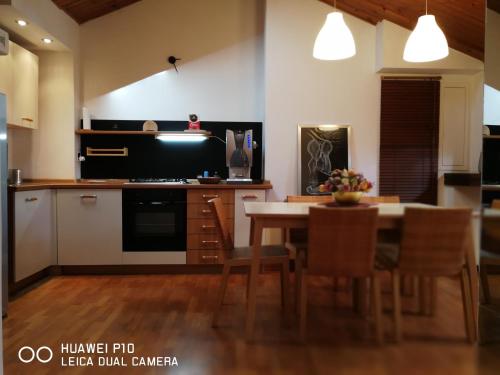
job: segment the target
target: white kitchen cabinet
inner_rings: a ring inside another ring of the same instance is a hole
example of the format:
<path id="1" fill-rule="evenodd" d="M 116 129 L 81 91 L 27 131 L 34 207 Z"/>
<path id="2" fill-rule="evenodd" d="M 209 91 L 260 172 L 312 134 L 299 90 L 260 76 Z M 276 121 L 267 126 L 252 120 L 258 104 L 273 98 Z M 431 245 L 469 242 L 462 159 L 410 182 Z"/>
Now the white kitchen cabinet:
<path id="1" fill-rule="evenodd" d="M 4 56 L 0 56 L 0 92 L 4 93 L 7 97 L 7 124 L 16 126 L 35 129 L 38 127 L 38 57 L 34 54 L 14 43 L 10 41 L 9 51 L 9 55 Z"/>
<path id="2" fill-rule="evenodd" d="M 58 249 L 58 265 L 105 265 L 122 264 L 122 190 L 108 189 L 65 189 L 57 191 L 57 227 Z"/>
<path id="3" fill-rule="evenodd" d="M 34 129 L 38 128 L 38 57 L 32 53 L 14 43 L 10 43 L 10 53 L 12 61 L 12 93 L 11 91 L 12 110 L 11 123 L 15 125 Z"/>
<path id="4" fill-rule="evenodd" d="M 14 224 L 15 241 L 14 248 L 14 279 L 16 282 L 32 275 L 52 265 L 56 264 L 57 258 L 55 214 L 55 192 L 47 188 L 47 190 L 23 191 L 15 193 Z"/>
<path id="5" fill-rule="evenodd" d="M 10 55 L 6 55 L 4 56 L 0 56 L 0 93 L 6 94 L 7 100 L 7 122 L 10 123 L 12 122 L 13 107 L 12 104 L 12 87 L 13 83 L 12 76 L 12 60 Z"/>
<path id="6" fill-rule="evenodd" d="M 246 202 L 265 202 L 266 198 L 266 192 L 262 189 L 236 189 L 235 192 L 234 222 L 234 239 L 235 247 L 249 246 L 250 226 L 250 219 L 245 215 L 244 204 Z"/>
<path id="7" fill-rule="evenodd" d="M 440 170 L 445 171 L 464 171 L 469 169 L 469 149 L 470 127 L 469 102 L 468 95 L 469 90 L 467 82 L 443 82 L 441 86 L 440 137 Z"/>

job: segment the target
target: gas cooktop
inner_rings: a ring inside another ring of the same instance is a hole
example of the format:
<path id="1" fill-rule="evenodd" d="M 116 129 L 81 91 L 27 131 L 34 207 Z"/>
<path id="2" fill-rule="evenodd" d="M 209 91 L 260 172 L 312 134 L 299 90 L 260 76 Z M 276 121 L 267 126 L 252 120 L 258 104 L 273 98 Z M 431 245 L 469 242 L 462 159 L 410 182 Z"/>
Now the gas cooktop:
<path id="1" fill-rule="evenodd" d="M 134 178 L 129 180 L 130 183 L 152 183 L 171 184 L 189 184 L 188 180 L 184 178 Z"/>

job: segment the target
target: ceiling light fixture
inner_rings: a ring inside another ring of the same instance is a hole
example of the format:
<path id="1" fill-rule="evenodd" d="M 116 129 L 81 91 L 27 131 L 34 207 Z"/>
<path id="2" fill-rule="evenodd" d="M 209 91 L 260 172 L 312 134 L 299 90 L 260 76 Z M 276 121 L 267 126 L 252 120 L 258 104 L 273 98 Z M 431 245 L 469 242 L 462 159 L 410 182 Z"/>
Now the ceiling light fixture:
<path id="1" fill-rule="evenodd" d="M 356 48 L 354 39 L 352 34 L 345 22 L 342 13 L 337 11 L 335 11 L 328 14 L 324 24 L 316 38 L 313 50 L 313 57 L 320 60 L 340 60 L 350 58 L 356 54 Z M 336 8 L 336 0 L 334 3 L 334 8 Z"/>
<path id="2" fill-rule="evenodd" d="M 18 19 L 15 21 L 19 26 L 23 27 L 27 26 L 28 23 L 26 23 L 28 22 L 22 19 Z"/>
<path id="3" fill-rule="evenodd" d="M 42 41 L 46 44 L 50 44 L 54 41 L 52 39 L 45 37 L 46 38 L 42 38 Z"/>
<path id="4" fill-rule="evenodd" d="M 449 52 L 448 44 L 445 35 L 436 22 L 435 16 L 427 14 L 427 0 L 426 1 L 426 14 L 419 17 L 417 24 L 407 41 L 404 51 L 403 60 L 410 62 L 428 62 L 442 59 L 448 56 Z"/>

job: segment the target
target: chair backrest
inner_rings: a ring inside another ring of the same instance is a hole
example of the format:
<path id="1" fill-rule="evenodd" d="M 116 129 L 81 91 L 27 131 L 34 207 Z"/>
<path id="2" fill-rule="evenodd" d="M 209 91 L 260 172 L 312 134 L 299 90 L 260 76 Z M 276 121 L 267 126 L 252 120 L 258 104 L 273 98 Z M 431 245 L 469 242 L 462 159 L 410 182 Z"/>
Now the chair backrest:
<path id="1" fill-rule="evenodd" d="M 492 201 L 491 208 L 496 209 L 500 209 L 500 199 L 495 199 Z"/>
<path id="2" fill-rule="evenodd" d="M 413 274 L 435 276 L 450 276 L 457 275 L 463 267 L 465 259 L 465 248 L 470 229 L 472 213 L 470 209 L 452 208 L 405 208 L 404 221 L 399 259 L 399 265 L 401 272 Z"/>
<path id="3" fill-rule="evenodd" d="M 400 203 L 400 197 L 398 196 L 364 196 L 360 199 L 362 203 L 370 203 L 374 204 L 375 203 Z"/>
<path id="4" fill-rule="evenodd" d="M 327 195 L 288 195 L 287 198 L 287 202 L 291 202 L 318 203 L 330 202 L 333 201 L 331 194 Z"/>
<path id="5" fill-rule="evenodd" d="M 229 231 L 225 215 L 224 208 L 221 198 L 215 198 L 208 201 L 209 206 L 217 229 L 218 234 L 223 246 L 223 250 L 234 250 L 234 245 L 233 240 Z"/>
<path id="6" fill-rule="evenodd" d="M 329 208 L 311 207 L 309 217 L 307 264 L 308 273 L 315 274 L 333 276 L 360 277 L 367 277 L 373 273 L 376 241 L 378 208 Z"/>

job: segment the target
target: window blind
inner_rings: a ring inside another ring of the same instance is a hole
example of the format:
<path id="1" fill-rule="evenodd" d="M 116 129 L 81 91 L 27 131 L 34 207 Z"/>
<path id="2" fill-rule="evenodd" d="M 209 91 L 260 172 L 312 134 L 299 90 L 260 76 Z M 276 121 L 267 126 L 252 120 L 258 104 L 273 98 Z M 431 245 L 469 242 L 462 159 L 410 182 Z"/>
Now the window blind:
<path id="1" fill-rule="evenodd" d="M 381 117 L 380 140 L 379 189 L 380 195 L 399 195 L 402 202 L 417 202 L 433 204 L 437 204 L 437 180 L 438 156 L 440 81 L 435 79 L 413 79 L 409 80 L 399 79 L 383 79 L 381 87 Z"/>

